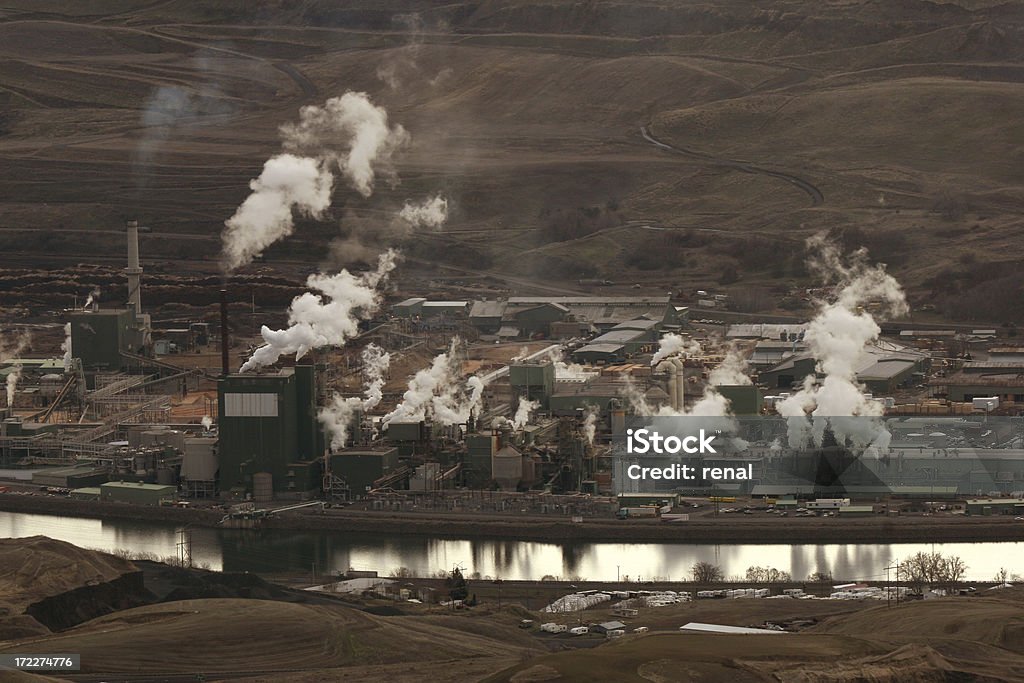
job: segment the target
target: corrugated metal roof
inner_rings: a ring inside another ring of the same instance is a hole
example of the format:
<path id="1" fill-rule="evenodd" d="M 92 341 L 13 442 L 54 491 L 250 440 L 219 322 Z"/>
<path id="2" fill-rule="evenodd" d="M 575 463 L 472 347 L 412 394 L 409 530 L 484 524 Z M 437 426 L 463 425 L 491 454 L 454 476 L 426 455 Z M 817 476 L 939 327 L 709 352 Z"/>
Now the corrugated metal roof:
<path id="1" fill-rule="evenodd" d="M 682 631 L 710 633 L 735 634 L 756 634 L 760 635 L 777 634 L 786 634 L 787 632 L 774 630 L 723 625 L 695 622 L 690 622 L 679 628 Z"/>
<path id="2" fill-rule="evenodd" d="M 474 301 L 469 312 L 470 317 L 501 317 L 504 313 L 508 305 L 506 301 L 496 301 L 485 300 L 481 301 Z"/>
<path id="3" fill-rule="evenodd" d="M 671 298 L 667 296 L 645 297 L 586 297 L 582 296 L 578 297 L 571 296 L 563 297 L 545 297 L 509 297 L 508 302 L 514 305 L 545 303 L 549 302 L 562 304 L 567 306 L 576 305 L 597 305 L 599 306 L 628 304 L 626 305 L 653 304 L 660 304 L 667 305 Z"/>
<path id="4" fill-rule="evenodd" d="M 617 354 L 624 350 L 624 346 L 620 344 L 601 343 L 599 344 L 589 344 L 576 350 L 574 353 L 598 353 Z"/>
<path id="5" fill-rule="evenodd" d="M 657 326 L 658 321 L 646 319 L 634 319 L 618 324 L 612 329 L 635 330 L 649 330 Z"/>
<path id="6" fill-rule="evenodd" d="M 631 342 L 644 336 L 645 332 L 634 330 L 615 330 L 604 333 L 591 342 L 595 344 L 610 343 L 622 343 Z"/>

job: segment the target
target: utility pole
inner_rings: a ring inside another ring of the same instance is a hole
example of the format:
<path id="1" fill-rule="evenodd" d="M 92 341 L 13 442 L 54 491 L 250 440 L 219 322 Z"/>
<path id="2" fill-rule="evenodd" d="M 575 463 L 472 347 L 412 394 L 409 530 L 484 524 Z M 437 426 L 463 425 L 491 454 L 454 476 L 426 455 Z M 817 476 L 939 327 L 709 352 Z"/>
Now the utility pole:
<path id="1" fill-rule="evenodd" d="M 885 569 L 887 573 L 886 584 L 887 582 L 887 607 L 891 606 L 892 587 L 889 578 L 890 578 L 889 571 L 894 569 L 896 572 L 896 604 L 899 605 L 899 576 L 900 564 L 897 560 L 893 565 L 887 566 Z"/>
<path id="2" fill-rule="evenodd" d="M 191 537 L 191 533 L 187 525 L 178 530 L 179 538 L 177 545 L 179 557 L 180 566 L 184 568 L 192 568 Z"/>

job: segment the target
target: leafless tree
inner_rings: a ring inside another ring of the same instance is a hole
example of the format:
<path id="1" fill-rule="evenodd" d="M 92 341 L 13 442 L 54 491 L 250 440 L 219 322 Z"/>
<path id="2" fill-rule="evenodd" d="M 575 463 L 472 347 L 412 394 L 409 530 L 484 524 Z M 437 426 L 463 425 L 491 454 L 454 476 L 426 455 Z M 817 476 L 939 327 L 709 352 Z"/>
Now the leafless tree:
<path id="1" fill-rule="evenodd" d="M 702 562 L 695 563 L 691 568 L 691 574 L 693 582 L 702 584 L 720 582 L 725 578 L 720 567 L 709 562 Z"/>

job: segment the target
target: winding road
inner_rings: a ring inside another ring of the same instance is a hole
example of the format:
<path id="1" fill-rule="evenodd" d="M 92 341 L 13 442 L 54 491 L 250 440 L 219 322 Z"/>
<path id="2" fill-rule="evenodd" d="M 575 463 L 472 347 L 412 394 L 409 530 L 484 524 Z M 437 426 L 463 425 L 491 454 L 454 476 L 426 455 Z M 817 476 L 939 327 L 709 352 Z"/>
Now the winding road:
<path id="1" fill-rule="evenodd" d="M 642 126 L 639 131 L 645 140 L 663 150 L 700 160 L 711 165 L 735 169 L 746 173 L 764 175 L 780 179 L 793 185 L 805 193 L 811 198 L 812 206 L 818 206 L 824 203 L 824 196 L 820 189 L 805 179 L 784 172 L 766 168 L 742 161 L 716 157 L 706 153 L 670 145 L 654 137 L 647 126 Z"/>

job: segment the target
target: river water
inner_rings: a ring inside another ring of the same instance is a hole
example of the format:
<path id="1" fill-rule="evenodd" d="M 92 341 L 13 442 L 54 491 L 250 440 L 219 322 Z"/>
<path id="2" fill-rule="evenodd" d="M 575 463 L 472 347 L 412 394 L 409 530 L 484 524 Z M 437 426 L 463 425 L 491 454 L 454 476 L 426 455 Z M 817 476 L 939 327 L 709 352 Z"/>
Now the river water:
<path id="1" fill-rule="evenodd" d="M 1024 543 L 1002 542 L 926 544 L 834 544 L 714 545 L 710 544 L 573 542 L 565 543 L 477 539 L 457 540 L 423 537 L 351 534 L 328 532 L 250 531 L 191 528 L 192 562 L 217 570 L 266 572 L 307 571 L 322 575 L 348 569 L 376 570 L 382 575 L 404 566 L 423 576 L 459 565 L 468 573 L 511 580 L 537 580 L 546 576 L 608 581 L 618 578 L 683 580 L 695 562 L 707 561 L 720 566 L 727 577 L 744 574 L 749 566 L 760 565 L 787 571 L 798 581 L 817 571 L 829 571 L 838 580 L 884 580 L 886 567 L 919 551 L 933 551 L 960 556 L 968 566 L 967 579 L 989 581 L 1002 566 L 1011 572 L 1024 573 Z M 179 535 L 174 524 L 135 522 L 0 512 L 0 537 L 24 537 L 42 535 L 92 549 L 111 551 L 120 549 L 151 553 L 160 557 L 177 556 Z"/>

